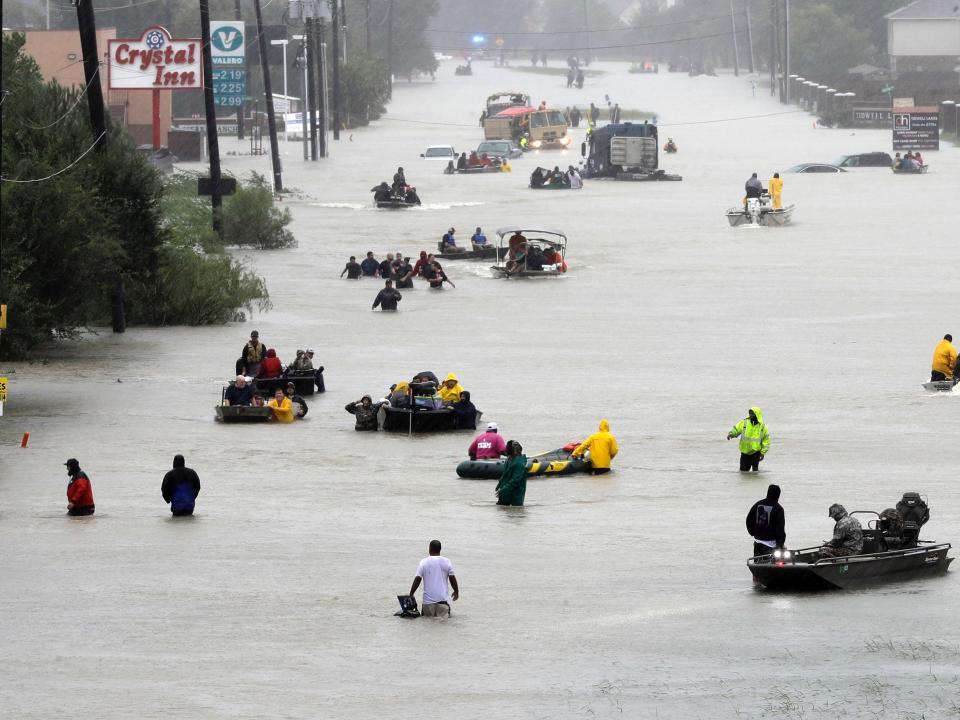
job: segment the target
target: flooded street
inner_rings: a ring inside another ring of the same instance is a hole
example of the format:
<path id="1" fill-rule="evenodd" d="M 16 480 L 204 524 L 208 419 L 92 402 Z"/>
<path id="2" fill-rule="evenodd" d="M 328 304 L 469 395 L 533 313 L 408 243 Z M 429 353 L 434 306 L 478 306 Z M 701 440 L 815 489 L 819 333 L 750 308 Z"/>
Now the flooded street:
<path id="1" fill-rule="evenodd" d="M 932 349 L 945 332 L 960 333 L 960 152 L 948 143 L 925 155 L 930 174 L 900 177 L 881 167 L 833 175 L 784 175 L 784 202 L 797 204 L 792 227 L 729 229 L 724 216 L 753 170 L 764 180 L 794 164 L 890 148 L 890 131 L 813 129 L 813 118 L 732 76 L 628 75 L 625 63 L 600 63 L 583 90 L 565 88 L 564 78 L 475 64 L 474 77 L 455 77 L 448 61 L 433 82 L 397 83 L 387 117 L 368 128 L 344 132 L 325 162 L 303 163 L 299 142 L 284 145 L 284 182 L 303 194 L 289 202 L 298 249 L 240 253 L 266 280 L 275 307 L 246 323 L 200 328 L 132 328 L 54 347 L 48 363 L 7 363 L 11 394 L 0 423 L 0 716 L 14 718 L 392 718 L 436 712 L 468 718 L 948 718 L 960 714 L 960 633 L 957 574 L 861 591 L 782 596 L 753 589 L 745 561 L 752 551 L 743 516 L 771 482 L 782 486 L 788 547 L 806 547 L 831 537 L 830 503 L 880 511 L 911 490 L 928 496 L 932 516 L 921 537 L 960 543 L 960 393 L 925 395 Z M 418 157 L 432 143 L 470 150 L 483 138 L 477 122 L 488 93 L 515 88 L 558 107 L 605 105 L 604 93 L 625 109 L 652 111 L 680 151 L 660 161 L 682 183 L 587 182 L 580 192 L 535 193 L 525 187 L 533 167 L 577 164 L 583 126 L 569 152 L 543 151 L 515 160 L 512 174 L 444 176 L 441 163 Z M 612 475 L 530 480 L 525 508 L 495 508 L 494 482 L 457 479 L 471 433 L 413 437 L 355 432 L 343 405 L 424 370 L 456 373 L 484 415 L 531 454 L 584 438 L 606 417 L 621 445 Z M 350 254 L 430 251 L 451 224 L 464 244 L 478 224 L 488 233 L 515 223 L 565 230 L 570 271 L 561 279 L 495 281 L 484 262 L 444 262 L 456 289 L 406 291 L 396 316 L 368 310 L 381 283 L 337 278 Z M 293 425 L 224 425 L 214 422 L 214 405 L 252 328 L 288 363 L 297 348 L 314 347 L 329 391 L 309 398 L 309 417 Z M 449 621 L 407 621 L 391 616 L 433 537 L 456 567 L 462 594 Z M 725 434 L 754 404 L 762 408 L 773 442 L 759 476 L 737 473 L 738 450 Z M 194 518 L 171 520 L 159 483 L 179 452 L 204 483 Z M 369 189 L 403 166 L 425 205 L 405 213 L 374 210 Z M 92 481 L 98 512 L 90 518 L 65 518 L 65 461 L 76 456 Z M 225 170 L 269 174 L 269 157 L 229 156 L 249 144 L 222 139 Z"/>

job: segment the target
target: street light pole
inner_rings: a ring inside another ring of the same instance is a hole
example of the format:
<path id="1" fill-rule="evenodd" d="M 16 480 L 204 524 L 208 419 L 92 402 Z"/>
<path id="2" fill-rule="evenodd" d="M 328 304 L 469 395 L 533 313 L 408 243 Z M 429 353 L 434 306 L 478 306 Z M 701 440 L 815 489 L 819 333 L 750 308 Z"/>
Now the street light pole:
<path id="1" fill-rule="evenodd" d="M 282 46 L 283 64 L 283 73 L 284 115 L 284 141 L 288 143 L 288 133 L 286 115 L 290 112 L 289 101 L 287 77 L 287 46 L 290 40 L 284 39 L 271 40 L 271 45 L 278 45 Z"/>

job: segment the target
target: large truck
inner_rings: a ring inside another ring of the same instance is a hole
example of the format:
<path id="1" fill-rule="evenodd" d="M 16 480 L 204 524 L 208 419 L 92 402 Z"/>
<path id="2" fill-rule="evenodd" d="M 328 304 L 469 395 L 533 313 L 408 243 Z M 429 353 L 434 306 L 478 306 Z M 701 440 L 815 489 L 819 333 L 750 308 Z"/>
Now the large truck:
<path id="1" fill-rule="evenodd" d="M 681 176 L 667 174 L 658 167 L 658 130 L 656 125 L 645 122 L 641 125 L 628 122 L 608 125 L 593 129 L 588 141 L 582 144 L 582 154 L 585 158 L 583 176 L 589 178 L 600 178 L 607 177 L 625 181 L 682 180 Z"/>

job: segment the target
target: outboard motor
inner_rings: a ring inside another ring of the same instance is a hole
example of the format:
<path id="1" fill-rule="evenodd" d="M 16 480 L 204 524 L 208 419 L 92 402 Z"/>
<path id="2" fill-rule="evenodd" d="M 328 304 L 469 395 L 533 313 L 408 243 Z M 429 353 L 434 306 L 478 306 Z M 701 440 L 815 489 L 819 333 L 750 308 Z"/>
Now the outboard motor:
<path id="1" fill-rule="evenodd" d="M 905 546 L 915 546 L 919 536 L 920 529 L 929 519 L 929 509 L 927 505 L 918 493 L 910 492 L 904 494 L 902 498 L 897 504 L 896 509 L 903 520 L 902 533 Z"/>
<path id="2" fill-rule="evenodd" d="M 747 207 L 746 211 L 750 218 L 752 223 L 758 226 L 761 213 L 761 204 L 759 199 L 755 198 L 749 198 L 747 201 Z"/>

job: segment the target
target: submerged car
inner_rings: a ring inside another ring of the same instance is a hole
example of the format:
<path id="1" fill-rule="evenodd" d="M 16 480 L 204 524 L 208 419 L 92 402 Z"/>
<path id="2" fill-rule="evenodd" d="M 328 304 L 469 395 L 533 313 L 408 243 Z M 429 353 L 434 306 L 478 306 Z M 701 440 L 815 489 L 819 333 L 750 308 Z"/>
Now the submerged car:
<path id="1" fill-rule="evenodd" d="M 878 151 L 867 153 L 843 155 L 832 164 L 839 167 L 891 167 L 894 161 L 888 153 Z"/>
<path id="2" fill-rule="evenodd" d="M 832 173 L 847 172 L 844 169 L 835 165 L 826 163 L 804 163 L 787 168 L 784 172 L 792 173 Z"/>
<path id="3" fill-rule="evenodd" d="M 456 154 L 452 145 L 434 145 L 428 147 L 425 152 L 420 154 L 421 158 L 433 160 L 441 160 L 445 162 L 451 160 L 456 160 Z"/>
<path id="4" fill-rule="evenodd" d="M 491 141 L 485 141 L 480 144 L 477 149 L 477 155 L 481 156 L 485 153 L 491 158 L 495 158 L 506 159 L 522 157 L 523 151 L 514 143 L 510 140 L 495 140 Z"/>

